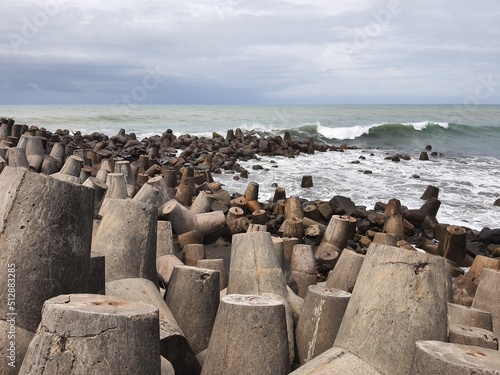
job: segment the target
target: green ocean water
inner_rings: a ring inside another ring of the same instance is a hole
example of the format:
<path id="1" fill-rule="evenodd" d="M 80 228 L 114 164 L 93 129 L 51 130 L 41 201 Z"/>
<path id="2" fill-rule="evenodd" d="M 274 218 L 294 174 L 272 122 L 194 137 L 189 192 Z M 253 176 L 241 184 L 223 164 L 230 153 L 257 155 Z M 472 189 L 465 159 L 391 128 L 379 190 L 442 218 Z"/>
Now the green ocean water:
<path id="1" fill-rule="evenodd" d="M 500 105 L 468 106 L 442 105 L 343 105 L 321 106 L 191 106 L 145 105 L 116 106 L 110 105 L 48 105 L 44 106 L 23 105 L 19 106 L 0 106 L 0 116 L 13 117 L 19 122 L 39 125 L 51 130 L 63 128 L 85 132 L 99 131 L 112 136 L 122 127 L 128 132 L 134 132 L 140 137 L 161 133 L 170 128 L 176 133 L 209 134 L 214 131 L 223 133 L 227 130 L 239 128 L 263 134 L 282 134 L 289 130 L 294 137 L 305 139 L 312 137 L 318 142 L 355 144 L 365 147 L 377 147 L 401 149 L 418 149 L 430 144 L 441 151 L 473 155 L 486 155 L 500 158 Z"/>

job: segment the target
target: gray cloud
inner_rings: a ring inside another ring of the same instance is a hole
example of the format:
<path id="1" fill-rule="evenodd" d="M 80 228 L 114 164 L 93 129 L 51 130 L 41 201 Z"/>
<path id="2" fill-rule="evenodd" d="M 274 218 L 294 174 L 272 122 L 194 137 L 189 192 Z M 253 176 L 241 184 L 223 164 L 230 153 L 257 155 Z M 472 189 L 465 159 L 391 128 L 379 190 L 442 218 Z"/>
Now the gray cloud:
<path id="1" fill-rule="evenodd" d="M 285 0 L 273 2 L 241 0 L 141 1 L 123 0 L 104 5 L 97 0 L 26 0 L 4 2 L 0 7 L 3 17 L 0 27 L 0 99 L 2 103 L 112 103 L 130 94 L 140 103 L 239 103 L 243 104 L 276 103 L 304 104 L 315 103 L 462 103 L 485 80 L 493 82 L 487 95 L 481 95 L 481 103 L 500 103 L 500 24 L 500 4 L 494 0 L 482 0 L 474 2 L 387 0 L 345 2 L 338 0 Z M 156 71 L 157 80 L 147 83 L 151 70 Z"/>

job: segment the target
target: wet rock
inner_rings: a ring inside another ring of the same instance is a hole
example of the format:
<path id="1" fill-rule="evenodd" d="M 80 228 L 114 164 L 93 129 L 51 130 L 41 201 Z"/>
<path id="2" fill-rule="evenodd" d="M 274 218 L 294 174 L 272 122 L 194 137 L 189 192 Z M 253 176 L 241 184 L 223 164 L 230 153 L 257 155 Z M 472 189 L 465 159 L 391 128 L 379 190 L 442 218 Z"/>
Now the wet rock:
<path id="1" fill-rule="evenodd" d="M 487 255 L 488 252 L 486 247 L 483 243 L 479 242 L 468 242 L 466 245 L 466 253 L 474 257 L 478 255 Z"/>
<path id="2" fill-rule="evenodd" d="M 350 198 L 343 196 L 334 196 L 329 202 L 330 205 L 333 209 L 335 214 L 339 215 L 350 214 L 357 209 L 354 203 Z"/>
<path id="3" fill-rule="evenodd" d="M 495 229 L 483 228 L 483 229 L 479 234 L 478 241 L 481 242 L 487 246 L 487 245 L 492 244 L 500 244 L 500 228 Z"/>

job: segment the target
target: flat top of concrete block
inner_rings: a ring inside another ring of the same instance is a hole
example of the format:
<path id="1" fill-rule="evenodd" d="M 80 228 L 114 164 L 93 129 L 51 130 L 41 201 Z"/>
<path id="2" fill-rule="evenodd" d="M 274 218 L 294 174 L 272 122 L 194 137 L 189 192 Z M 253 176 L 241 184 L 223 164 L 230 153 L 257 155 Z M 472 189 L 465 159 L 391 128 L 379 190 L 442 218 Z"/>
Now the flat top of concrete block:
<path id="1" fill-rule="evenodd" d="M 494 274 L 496 274 L 496 276 L 500 276 L 500 270 L 496 269 L 488 268 L 483 268 L 482 273 L 482 278 L 483 278 L 487 275 L 489 275 L 495 277 Z"/>
<path id="2" fill-rule="evenodd" d="M 248 306 L 273 306 L 282 305 L 283 303 L 279 300 L 262 296 L 254 295 L 230 294 L 225 296 L 220 299 L 226 303 L 237 305 Z"/>
<path id="3" fill-rule="evenodd" d="M 211 275 L 220 271 L 216 270 L 205 268 L 193 266 L 181 265 L 175 265 L 174 269 L 175 268 L 179 268 L 183 269 L 196 271 L 200 273 L 205 273 Z"/>
<path id="4" fill-rule="evenodd" d="M 479 327 L 475 327 L 467 325 L 454 323 L 450 323 L 448 326 L 448 330 L 459 334 L 468 336 L 481 337 L 485 339 L 495 339 L 493 332 Z"/>
<path id="5" fill-rule="evenodd" d="M 354 355 L 340 348 L 334 346 L 313 359 L 290 374 L 293 375 L 323 375 L 338 374 L 361 375 L 380 375 L 380 373 L 375 370 L 368 364 Z"/>
<path id="6" fill-rule="evenodd" d="M 335 297 L 342 298 L 346 298 L 351 297 L 351 293 L 339 289 L 333 288 L 331 288 L 319 285 L 311 285 L 307 288 L 311 291 L 323 296 Z"/>
<path id="7" fill-rule="evenodd" d="M 181 205 L 175 199 L 171 199 L 164 204 L 162 208 L 163 208 L 163 213 L 166 214 L 167 214 L 173 211 L 176 206 Z"/>
<path id="8" fill-rule="evenodd" d="M 472 366 L 478 369 L 495 369 L 500 370 L 500 351 L 480 347 L 434 341 L 417 341 L 417 347 L 432 356 L 441 358 L 442 361 L 457 365 Z"/>
<path id="9" fill-rule="evenodd" d="M 155 306 L 140 302 L 127 300 L 109 295 L 85 294 L 71 294 L 69 295 L 60 295 L 50 299 L 45 302 L 44 309 L 50 306 L 68 310 L 79 311 L 89 314 L 108 314 L 124 316 L 130 316 L 153 313 L 158 309 Z"/>
<path id="10" fill-rule="evenodd" d="M 282 238 L 272 236 L 273 245 L 274 244 L 278 243 L 282 243 L 284 242 Z"/>
<path id="11" fill-rule="evenodd" d="M 448 310 L 452 309 L 461 310 L 466 310 L 472 312 L 474 312 L 480 314 L 486 314 L 491 315 L 491 313 L 487 311 L 480 309 L 472 307 L 454 303 L 448 302 Z"/>

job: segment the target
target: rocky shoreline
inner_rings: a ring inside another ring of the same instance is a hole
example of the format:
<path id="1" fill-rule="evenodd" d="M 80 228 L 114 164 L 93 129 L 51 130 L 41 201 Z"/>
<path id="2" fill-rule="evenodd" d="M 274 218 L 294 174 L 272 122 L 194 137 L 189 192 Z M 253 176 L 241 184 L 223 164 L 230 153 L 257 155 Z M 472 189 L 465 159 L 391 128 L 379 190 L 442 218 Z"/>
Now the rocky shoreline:
<path id="1" fill-rule="evenodd" d="M 170 131 L 141 140 L 122 129 L 115 137 L 96 132 L 89 135 L 61 130 L 52 133 L 40 127 L 15 124 L 11 119 L 0 119 L 0 190 L 2 197 L 3 234 L 0 240 L 0 258 L 2 269 L 14 264 L 16 291 L 13 304 L 7 289 L 1 291 L 2 330 L 16 332 L 14 362 L 2 358 L 0 373 L 37 373 L 43 367 L 69 365 L 67 373 L 81 373 L 90 362 L 105 372 L 118 370 L 82 357 L 87 343 L 75 344 L 68 354 L 67 345 L 90 333 L 80 326 L 83 336 L 53 322 L 54 315 L 62 314 L 76 295 L 75 316 L 102 322 L 101 333 L 110 329 L 104 313 L 88 307 L 98 304 L 122 304 L 113 298 L 152 304 L 158 309 L 156 324 L 145 306 L 130 308 L 142 311 L 136 318 L 159 328 L 159 338 L 140 341 L 158 358 L 162 356 L 162 374 L 258 373 L 287 373 L 296 368 L 298 374 L 320 374 L 321 366 L 351 374 L 382 373 L 424 374 L 431 357 L 443 369 L 470 369 L 480 365 L 489 374 L 499 374 L 500 305 L 497 296 L 500 274 L 500 228 L 476 230 L 438 222 L 436 216 L 441 205 L 438 188 L 430 185 L 422 195 L 421 207 L 406 207 L 397 199 L 374 203 L 373 210 L 358 206 L 347 196 L 333 196 L 329 201 L 309 200 L 288 196 L 284 188 L 277 185 L 274 197 L 268 201 L 259 200 L 259 184 L 250 180 L 245 191 L 229 192 L 213 176 L 224 171 L 234 171 L 234 178 L 251 179 L 251 173 L 238 163 L 260 155 L 294 157 L 303 153 L 340 152 L 356 146 L 335 146 L 292 140 L 290 135 L 267 137 L 230 130 L 223 136 L 214 132 L 212 138 L 176 136 Z M 268 353 L 255 347 L 242 353 L 233 336 L 243 341 L 245 329 L 258 323 L 244 316 L 258 315 L 266 328 L 254 337 L 257 346 L 270 345 Z M 375 338 L 379 352 L 363 348 L 358 336 L 367 334 L 361 321 L 353 327 L 358 312 L 375 326 L 382 327 Z M 306 319 L 320 321 L 318 307 L 332 302 L 332 324 L 321 331 L 304 323 Z M 376 360 L 398 342 L 406 351 L 400 365 L 394 359 Z M 459 359 L 468 351 L 457 344 L 469 344 L 484 354 L 470 363 Z M 463 317 L 489 313 L 490 324 L 480 326 Z M 453 350 L 457 360 L 451 364 L 439 359 L 439 352 Z M 387 314 L 405 323 L 409 336 L 398 331 Z M 57 346 L 49 357 L 43 350 L 48 341 Z M 373 302 L 380 313 L 371 316 L 366 307 Z M 313 186 L 311 176 L 303 176 L 303 187 Z M 1 276 L 2 285 L 9 285 L 11 272 Z M 434 314 L 438 325 L 431 325 L 423 319 Z M 14 326 L 8 321 L 9 306 L 16 317 Z M 6 333 L 0 340 L 3 348 L 11 345 Z M 160 360 L 147 371 L 159 374 Z M 402 271 L 397 264 L 410 264 L 412 272 Z M 396 268 L 381 272 L 377 271 L 384 263 Z M 117 347 L 125 344 L 118 338 L 109 340 Z M 113 297 L 95 297 L 111 289 Z M 137 369 L 120 369 L 120 373 L 137 373 Z M 41 260 L 25 261 L 38 252 Z M 236 312 L 242 321 L 229 323 Z M 234 324 L 238 332 L 223 332 Z M 420 160 L 426 160 L 429 149 L 421 153 Z M 394 306 L 385 306 L 386 299 L 393 299 Z M 189 295 L 193 289 L 198 290 L 197 298 Z M 423 303 L 429 294 L 434 302 Z M 392 161 L 406 156 L 394 154 Z M 238 366 L 231 359 L 242 359 Z M 456 328 L 460 324 L 473 328 Z M 390 340 L 383 336 L 389 330 Z"/>

